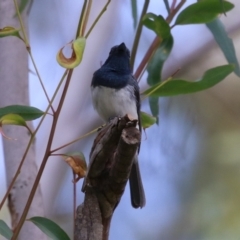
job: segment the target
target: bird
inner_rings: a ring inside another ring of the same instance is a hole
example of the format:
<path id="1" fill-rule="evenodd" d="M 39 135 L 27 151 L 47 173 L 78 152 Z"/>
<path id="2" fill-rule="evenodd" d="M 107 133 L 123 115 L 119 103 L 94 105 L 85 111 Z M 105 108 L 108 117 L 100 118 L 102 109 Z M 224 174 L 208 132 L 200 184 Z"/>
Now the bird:
<path id="1" fill-rule="evenodd" d="M 138 84 L 132 73 L 132 70 L 130 64 L 130 52 L 124 42 L 119 45 L 112 47 L 109 54 L 108 58 L 98 70 L 94 72 L 91 84 L 91 90 L 93 106 L 101 118 L 106 122 L 115 117 L 125 116 L 127 114 L 133 118 L 138 120 L 138 128 L 141 133 L 140 104 L 140 96 Z M 145 206 L 146 200 L 139 167 L 138 159 L 138 155 L 140 148 L 140 143 L 138 149 L 135 155 L 129 179 L 130 187 L 131 204 L 135 208 L 141 208 Z"/>

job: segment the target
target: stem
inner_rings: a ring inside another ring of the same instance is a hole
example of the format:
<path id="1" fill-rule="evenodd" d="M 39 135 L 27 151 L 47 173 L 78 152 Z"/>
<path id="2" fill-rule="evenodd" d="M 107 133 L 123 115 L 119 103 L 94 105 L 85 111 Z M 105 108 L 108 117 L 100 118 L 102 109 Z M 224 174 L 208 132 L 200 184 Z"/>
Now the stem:
<path id="1" fill-rule="evenodd" d="M 57 157 L 61 156 L 64 157 L 68 155 L 64 154 L 58 153 L 60 154 L 51 154 L 51 156 L 59 156 Z"/>
<path id="2" fill-rule="evenodd" d="M 169 77 L 164 81 L 161 82 L 158 87 L 153 89 L 152 91 L 147 94 L 144 94 L 142 98 L 141 99 L 143 100 L 153 93 L 161 87 L 166 83 L 171 80 L 172 80 L 172 79 L 174 76 L 175 75 L 180 71 L 180 68 L 179 68 L 171 74 L 170 77 Z"/>
<path id="3" fill-rule="evenodd" d="M 141 75 L 146 68 L 146 66 L 149 61 L 153 55 L 157 48 L 161 43 L 162 40 L 157 36 L 156 36 L 148 50 L 143 58 L 134 75 L 134 77 L 138 80 Z M 171 11 L 167 18 L 166 19 L 166 20 L 169 24 L 175 16 L 176 14 L 184 4 L 187 1 L 185 0 L 181 0 L 181 2 L 177 5 L 175 9 L 171 9 Z"/>
<path id="4" fill-rule="evenodd" d="M 74 237 L 75 229 L 76 213 L 76 175 L 73 170 L 73 181 L 74 179 L 73 186 L 73 235 Z"/>
<path id="5" fill-rule="evenodd" d="M 173 12 L 174 9 L 177 2 L 177 0 L 173 0 L 171 5 L 170 12 L 170 13 Z"/>
<path id="6" fill-rule="evenodd" d="M 161 42 L 161 40 L 157 35 L 149 48 L 146 53 L 137 69 L 134 75 L 135 78 L 138 79 L 139 79 L 140 76 L 143 70 L 149 61 L 153 54 L 154 53 Z"/>
<path id="7" fill-rule="evenodd" d="M 166 9 L 169 15 L 170 12 L 170 9 L 168 0 L 164 0 L 164 2 Z"/>
<path id="8" fill-rule="evenodd" d="M 51 153 L 53 153 L 59 150 L 72 144 L 90 135 L 93 133 L 95 133 L 99 128 L 100 127 L 96 128 L 89 132 L 74 140 L 55 149 L 50 151 L 51 155 L 54 155 Z"/>
<path id="9" fill-rule="evenodd" d="M 14 3 L 17 14 L 20 24 L 22 33 L 23 33 L 23 38 L 27 48 L 29 47 L 29 44 L 26 32 L 25 33 L 24 25 L 22 20 L 21 15 L 19 11 L 18 5 L 16 0 L 14 0 Z"/>
<path id="10" fill-rule="evenodd" d="M 108 0 L 108 1 L 103 8 L 93 23 L 87 33 L 85 37 L 85 38 L 89 38 L 88 37 L 90 34 L 92 30 L 93 29 L 100 18 L 107 9 L 108 5 L 110 4 L 111 0 Z"/>
<path id="11" fill-rule="evenodd" d="M 77 36 L 82 37 L 83 35 L 83 24 L 86 6 L 87 6 L 87 0 L 85 0 L 83 6 L 81 13 L 79 22 L 77 30 L 77 34 L 76 37 L 79 37 Z"/>
<path id="12" fill-rule="evenodd" d="M 20 23 L 21 29 L 23 36 L 26 47 L 27 50 L 29 54 L 35 70 L 37 74 L 39 80 L 44 93 L 47 99 L 49 104 L 50 104 L 50 99 L 45 88 L 42 80 L 39 73 L 34 60 L 32 55 L 31 50 L 27 36 L 24 26 L 18 6 L 17 2 L 16 1 L 18 0 L 14 0 L 14 3 L 18 18 Z M 54 110 L 52 106 L 51 107 L 51 108 L 54 113 Z"/>
<path id="13" fill-rule="evenodd" d="M 82 27 L 81 37 L 82 35 L 83 37 L 86 29 L 86 27 L 89 17 L 90 11 L 92 4 L 92 0 L 89 0 L 87 5 L 85 13 L 83 22 Z"/>
<path id="14" fill-rule="evenodd" d="M 57 124 L 57 123 L 63 104 L 70 82 L 73 71 L 73 69 L 70 69 L 68 73 L 67 79 L 64 87 L 62 95 L 60 99 L 58 107 L 54 115 L 53 120 L 52 126 L 45 153 L 44 157 L 42 162 L 35 180 L 31 191 L 29 197 L 17 226 L 12 237 L 12 240 L 16 240 L 23 225 L 27 215 L 30 207 L 37 188 L 43 172 L 49 156 L 50 154 L 50 150 L 52 143 Z"/>
<path id="15" fill-rule="evenodd" d="M 131 56 L 130 63 L 132 69 L 134 69 L 134 64 L 136 56 L 136 54 L 140 38 L 142 31 L 143 26 L 142 22 L 141 22 L 144 15 L 145 15 L 148 8 L 149 2 L 149 0 L 145 0 L 145 1 L 142 11 L 140 19 L 138 25 L 136 33 L 134 40 L 133 47 L 131 52 Z"/>
<path id="16" fill-rule="evenodd" d="M 172 80 L 172 77 L 169 77 L 169 78 L 162 82 L 160 84 L 147 94 L 145 94 L 145 99 L 147 97 L 156 91 L 164 85 L 169 81 Z"/>
<path id="17" fill-rule="evenodd" d="M 54 111 L 54 109 L 52 105 L 51 104 L 50 98 L 49 97 L 45 88 L 42 80 L 38 70 L 32 54 L 30 46 L 28 49 L 27 47 L 27 50 L 29 54 L 34 67 L 35 71 L 37 75 L 41 86 L 47 99 L 50 106 L 52 110 L 53 113 Z"/>
<path id="18" fill-rule="evenodd" d="M 184 4 L 185 4 L 186 0 L 181 0 L 181 2 L 177 5 L 175 9 L 172 9 L 171 7 L 171 11 L 169 15 L 166 19 L 167 22 L 170 23 L 171 23 L 171 22 L 175 16 L 176 14 Z"/>

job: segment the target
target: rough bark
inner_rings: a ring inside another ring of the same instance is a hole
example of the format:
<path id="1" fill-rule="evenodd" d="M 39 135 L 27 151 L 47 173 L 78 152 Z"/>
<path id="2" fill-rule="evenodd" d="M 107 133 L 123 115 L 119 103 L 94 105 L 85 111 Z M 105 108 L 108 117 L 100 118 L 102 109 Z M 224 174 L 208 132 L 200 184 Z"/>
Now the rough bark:
<path id="1" fill-rule="evenodd" d="M 90 156 L 90 163 L 87 176 L 83 185 L 83 190 L 85 193 L 84 203 L 78 207 L 77 212 L 75 234 L 75 240 L 106 240 L 108 239 L 111 220 L 113 213 L 119 202 L 124 191 L 127 181 L 128 181 L 134 157 L 140 142 L 140 133 L 136 126 L 136 120 L 131 121 L 127 116 L 120 119 L 116 118 L 110 123 L 100 130 L 96 138 L 93 145 Z"/>
<path id="2" fill-rule="evenodd" d="M 0 39 L 0 106 L 1 107 L 14 104 L 18 104 L 29 105 L 28 74 L 28 55 L 24 43 L 16 37 L 6 37 Z M 35 150 L 33 144 L 30 149 L 22 169 L 9 195 L 9 208 L 11 216 L 13 230 L 18 222 L 33 184 L 37 171 L 37 166 L 35 160 Z M 4 127 L 4 133 L 8 136 L 18 140 L 8 140 L 3 137 L 3 146 L 6 170 L 7 182 L 8 187 L 14 175 L 25 150 L 29 140 L 29 135 L 26 129 L 19 127 L 10 126 L 8 127 Z M 5 0 L 0 0 L 0 28 L 7 26 L 12 26 L 19 29 L 20 28 L 13 1 Z M 20 233 L 19 238 L 25 240 L 30 238 L 33 239 L 46 239 L 44 234 L 30 222 L 26 222 Z M 28 214 L 28 217 L 37 216 L 43 216 L 44 214 L 42 195 L 39 186 L 32 205 Z M 25 9 L 22 15 L 26 29 L 27 29 L 27 14 Z M 32 124 L 30 122 L 28 127 L 33 128 Z"/>

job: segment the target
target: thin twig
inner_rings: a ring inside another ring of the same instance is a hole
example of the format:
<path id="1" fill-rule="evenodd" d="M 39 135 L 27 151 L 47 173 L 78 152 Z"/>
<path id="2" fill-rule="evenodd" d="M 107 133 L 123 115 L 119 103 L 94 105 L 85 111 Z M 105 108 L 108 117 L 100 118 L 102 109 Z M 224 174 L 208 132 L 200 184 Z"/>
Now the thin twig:
<path id="1" fill-rule="evenodd" d="M 142 11 L 140 19 L 138 25 L 136 33 L 134 40 L 133 47 L 132 47 L 130 63 L 132 69 L 134 69 L 134 64 L 136 56 L 136 54 L 140 38 L 142 31 L 143 25 L 141 21 L 142 21 L 144 15 L 145 15 L 148 8 L 149 2 L 150 2 L 149 0 L 145 0 L 145 1 Z"/>
<path id="2" fill-rule="evenodd" d="M 173 0 L 171 5 L 170 12 L 170 13 L 173 12 L 174 9 L 177 2 L 177 0 Z"/>
<path id="3" fill-rule="evenodd" d="M 160 82 L 160 84 L 156 87 L 154 87 L 154 89 L 148 93 L 144 95 L 146 96 L 143 98 L 144 100 L 146 97 L 151 95 L 155 92 L 160 88 L 165 85 L 165 84 L 171 80 L 172 80 L 172 77 L 170 77 L 164 81 Z"/>
<path id="4" fill-rule="evenodd" d="M 85 15 L 85 13 L 87 5 L 87 0 L 84 1 L 84 2 L 80 16 L 80 19 L 78 24 L 76 38 L 79 36 L 80 37 L 84 36 L 83 35 L 83 23 Z"/>
<path id="5" fill-rule="evenodd" d="M 16 10 L 19 21 L 21 27 L 22 35 L 23 33 L 23 38 L 27 48 L 29 47 L 29 44 L 26 32 L 24 26 L 21 16 L 18 5 L 16 0 L 14 0 L 15 10 Z"/>
<path id="6" fill-rule="evenodd" d="M 184 4 L 185 4 L 186 0 L 181 0 L 181 2 L 177 5 L 175 9 L 172 9 L 170 14 L 169 15 L 166 19 L 167 22 L 170 23 L 171 23 L 171 22 L 177 13 Z"/>
<path id="7" fill-rule="evenodd" d="M 84 35 L 86 29 L 86 26 L 88 21 L 91 8 L 92 4 L 92 0 L 89 0 L 87 5 L 85 13 L 82 27 L 81 36 L 85 36 Z"/>
<path id="8" fill-rule="evenodd" d="M 59 150 L 72 144 L 92 134 L 93 133 L 97 132 L 97 131 L 99 128 L 100 127 L 96 128 L 89 132 L 76 139 L 72 141 L 57 148 L 50 151 L 50 154 L 53 155 L 52 153 L 53 153 Z"/>
<path id="9" fill-rule="evenodd" d="M 93 23 L 89 29 L 86 35 L 85 34 L 85 38 L 89 38 L 88 37 L 90 34 L 92 30 L 95 26 L 100 18 L 107 9 L 108 5 L 110 4 L 111 0 L 108 0 L 108 1 L 103 8 Z"/>
<path id="10" fill-rule="evenodd" d="M 161 42 L 161 40 L 157 35 L 149 48 L 146 53 L 137 69 L 134 75 L 134 76 L 138 81 L 139 79 L 139 78 L 146 66 L 153 54 L 154 53 Z"/>
<path id="11" fill-rule="evenodd" d="M 50 104 L 50 99 L 44 86 L 43 82 L 41 78 L 38 70 L 33 57 L 31 51 L 31 50 L 27 36 L 24 26 L 18 6 L 17 1 L 18 0 L 14 0 L 14 3 L 18 18 L 20 23 L 22 34 L 23 34 L 24 42 L 26 46 L 26 48 L 29 54 L 35 70 L 39 80 L 41 86 L 46 97 L 49 104 Z M 54 110 L 52 106 L 51 104 L 51 108 L 54 113 Z"/>
<path id="12" fill-rule="evenodd" d="M 47 99 L 49 104 L 50 104 L 50 109 L 51 107 L 53 114 L 55 110 L 54 109 L 52 105 L 49 97 L 45 88 L 41 77 L 37 67 L 31 51 L 31 48 L 30 47 L 28 48 L 27 49 L 28 52 L 34 67 L 35 71 L 37 75 L 41 86 Z"/>
<path id="13" fill-rule="evenodd" d="M 73 235 L 74 237 L 75 229 L 76 213 L 76 173 L 75 175 L 74 171 L 72 171 L 73 173 Z"/>

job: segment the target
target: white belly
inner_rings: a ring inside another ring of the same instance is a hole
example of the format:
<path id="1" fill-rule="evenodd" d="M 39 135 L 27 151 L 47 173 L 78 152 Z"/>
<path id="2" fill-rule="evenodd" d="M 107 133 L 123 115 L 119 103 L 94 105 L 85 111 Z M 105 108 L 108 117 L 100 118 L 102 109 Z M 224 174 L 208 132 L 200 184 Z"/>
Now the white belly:
<path id="1" fill-rule="evenodd" d="M 132 86 L 128 86 L 119 90 L 116 91 L 115 89 L 104 87 L 100 87 L 96 86 L 95 88 L 92 88 L 92 96 L 94 108 L 96 109 L 98 113 L 104 121 L 109 121 L 109 119 L 116 117 L 121 117 L 126 115 L 127 113 L 131 118 L 135 119 L 138 119 L 136 104 L 132 94 L 130 93 L 134 91 L 134 90 Z M 125 89 L 126 88 L 127 88 L 131 90 L 131 92 Z"/>

